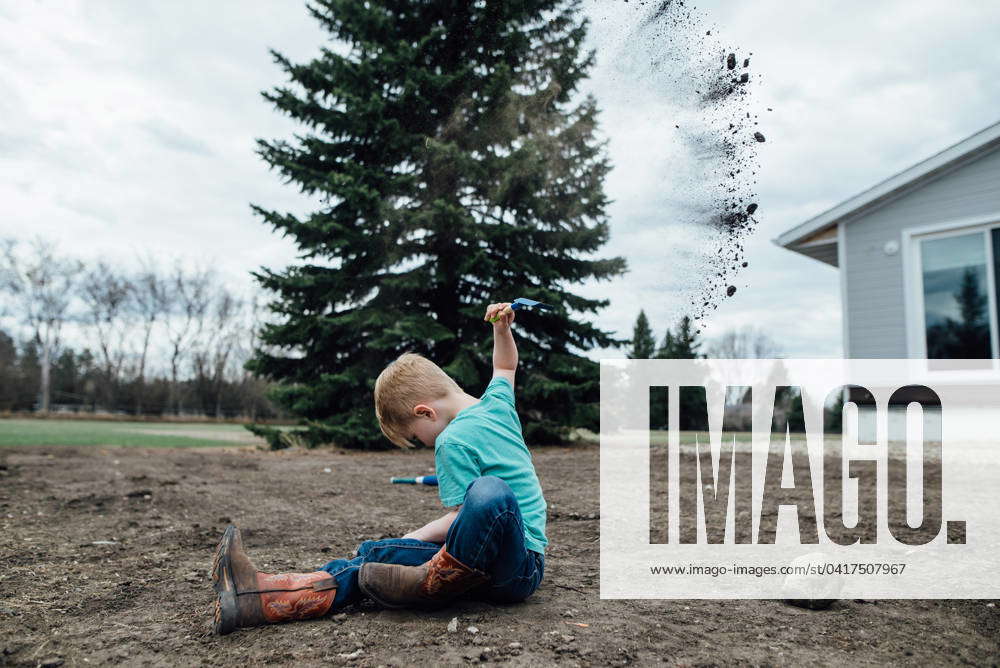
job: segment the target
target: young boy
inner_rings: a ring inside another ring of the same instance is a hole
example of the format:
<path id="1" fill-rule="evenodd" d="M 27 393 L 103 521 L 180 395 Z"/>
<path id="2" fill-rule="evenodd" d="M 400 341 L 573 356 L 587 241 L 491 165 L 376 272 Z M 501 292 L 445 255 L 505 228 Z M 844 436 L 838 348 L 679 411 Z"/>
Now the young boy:
<path id="1" fill-rule="evenodd" d="M 434 448 L 440 498 L 448 513 L 401 538 L 362 542 L 352 559 L 336 559 L 312 573 L 274 575 L 258 572 L 244 552 L 238 528 L 228 527 L 215 553 L 211 575 L 217 595 L 214 628 L 221 635 L 243 627 L 318 617 L 367 596 L 387 607 L 436 607 L 467 593 L 496 602 L 519 602 L 534 592 L 543 578 L 544 563 L 546 506 L 515 408 L 513 386 L 518 357 L 511 329 L 514 313 L 506 302 L 488 306 L 484 320 L 499 316 L 494 324 L 493 377 L 480 399 L 468 395 L 433 362 L 414 354 L 404 354 L 382 371 L 375 384 L 375 409 L 384 435 L 403 448 L 417 441 Z"/>

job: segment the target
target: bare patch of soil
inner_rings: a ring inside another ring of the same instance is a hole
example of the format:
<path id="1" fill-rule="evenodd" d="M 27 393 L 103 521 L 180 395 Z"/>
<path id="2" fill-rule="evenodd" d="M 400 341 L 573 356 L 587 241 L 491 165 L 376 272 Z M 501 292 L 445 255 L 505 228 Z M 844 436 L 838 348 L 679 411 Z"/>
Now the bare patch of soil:
<path id="1" fill-rule="evenodd" d="M 520 665 L 733 664 L 989 664 L 1000 654 L 1000 611 L 985 601 L 841 601 L 828 611 L 812 612 L 773 601 L 601 601 L 598 592 L 598 449 L 594 447 L 539 449 L 533 454 L 551 511 L 545 582 L 527 602 L 509 607 L 469 601 L 436 613 L 384 611 L 368 605 L 319 620 L 243 631 L 221 638 L 209 634 L 213 594 L 207 574 L 213 548 L 227 522 L 243 527 L 246 545 L 259 567 L 275 571 L 313 569 L 336 556 L 347 555 L 364 539 L 400 535 L 441 513 L 434 488 L 389 485 L 389 476 L 427 474 L 433 467 L 432 452 L 366 453 L 59 447 L 0 450 L 0 665 L 244 665 L 439 665 L 486 661 Z M 458 616 L 458 632 L 448 633 L 448 622 Z"/>

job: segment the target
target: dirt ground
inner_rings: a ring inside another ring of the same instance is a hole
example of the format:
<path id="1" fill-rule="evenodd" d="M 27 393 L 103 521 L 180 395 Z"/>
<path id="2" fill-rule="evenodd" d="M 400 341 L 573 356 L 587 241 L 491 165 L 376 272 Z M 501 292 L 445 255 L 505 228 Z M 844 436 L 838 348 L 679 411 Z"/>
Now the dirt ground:
<path id="1" fill-rule="evenodd" d="M 494 662 L 518 665 L 735 664 L 995 664 L 1000 656 L 1000 609 L 985 601 L 841 601 L 828 611 L 807 611 L 775 601 L 600 601 L 598 593 L 598 451 L 596 447 L 536 449 L 535 460 L 550 508 L 546 578 L 538 592 L 523 604 L 504 607 L 469 601 L 436 613 L 383 611 L 367 604 L 321 620 L 242 631 L 222 638 L 209 634 L 213 594 L 207 574 L 213 549 L 226 523 L 242 526 L 247 547 L 260 568 L 273 571 L 314 569 L 331 558 L 348 555 L 361 540 L 400 535 L 441 513 L 434 488 L 388 485 L 389 476 L 428 474 L 434 465 L 431 452 L 360 453 L 192 449 L 10 448 L 0 449 L 0 665 L 24 666 L 143 665 L 429 665 Z M 452 617 L 459 617 L 458 632 L 446 631 Z"/>

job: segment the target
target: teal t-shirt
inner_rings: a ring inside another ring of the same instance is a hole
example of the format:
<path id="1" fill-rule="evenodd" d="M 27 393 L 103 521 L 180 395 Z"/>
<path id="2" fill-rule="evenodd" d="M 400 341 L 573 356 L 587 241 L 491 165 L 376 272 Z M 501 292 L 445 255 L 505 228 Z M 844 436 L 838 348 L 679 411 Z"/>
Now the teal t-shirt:
<path id="1" fill-rule="evenodd" d="M 546 516 L 546 504 L 532 461 L 531 455 L 523 439 L 520 421 L 515 408 L 513 388 L 509 380 L 496 376 L 488 385 L 479 403 L 461 410 L 435 440 L 435 462 L 441 501 L 445 507 L 457 506 L 463 503 L 468 485 L 479 476 L 493 475 L 506 482 L 512 490 L 520 506 L 525 532 L 525 543 L 527 548 L 543 554 L 548 541 L 545 534 Z"/>

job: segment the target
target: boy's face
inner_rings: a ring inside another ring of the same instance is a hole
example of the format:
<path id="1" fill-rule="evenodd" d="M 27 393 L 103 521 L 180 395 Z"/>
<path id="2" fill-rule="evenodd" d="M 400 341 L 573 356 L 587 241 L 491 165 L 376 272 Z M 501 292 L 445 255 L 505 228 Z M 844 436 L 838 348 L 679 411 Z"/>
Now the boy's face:
<path id="1" fill-rule="evenodd" d="M 437 437 L 448 424 L 448 420 L 444 418 L 443 412 L 428 404 L 420 404 L 413 408 L 414 419 L 410 421 L 409 428 L 411 433 L 406 436 L 411 441 L 418 441 L 427 447 L 433 448 Z"/>

